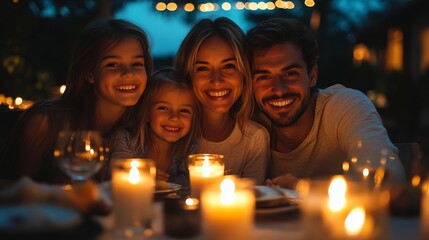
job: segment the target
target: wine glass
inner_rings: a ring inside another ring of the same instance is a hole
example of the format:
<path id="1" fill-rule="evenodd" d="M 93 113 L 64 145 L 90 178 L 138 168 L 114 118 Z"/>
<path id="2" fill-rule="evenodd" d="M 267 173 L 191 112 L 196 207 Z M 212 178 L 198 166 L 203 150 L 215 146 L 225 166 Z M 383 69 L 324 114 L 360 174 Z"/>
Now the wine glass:
<path id="1" fill-rule="evenodd" d="M 74 131 L 64 130 L 59 132 L 54 151 L 54 155 L 60 168 L 75 182 L 81 182 L 86 180 L 94 174 L 99 171 L 102 166 L 105 159 L 105 153 L 106 153 L 101 135 L 98 131 Z"/>

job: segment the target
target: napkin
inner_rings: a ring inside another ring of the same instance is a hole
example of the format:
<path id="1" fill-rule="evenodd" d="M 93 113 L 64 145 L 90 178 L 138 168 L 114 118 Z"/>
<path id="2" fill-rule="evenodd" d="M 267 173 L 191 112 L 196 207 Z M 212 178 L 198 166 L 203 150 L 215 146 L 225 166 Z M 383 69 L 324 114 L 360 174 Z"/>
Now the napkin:
<path id="1" fill-rule="evenodd" d="M 92 180 L 85 181 L 85 182 L 73 185 L 49 185 L 35 182 L 28 177 L 24 177 L 9 187 L 1 191 L 0 192 L 0 204 L 32 204 L 36 203 L 47 204 L 51 204 L 74 209 L 82 213 L 86 213 L 98 215 L 105 215 L 109 214 L 113 206 L 112 202 L 105 191 L 97 186 Z"/>

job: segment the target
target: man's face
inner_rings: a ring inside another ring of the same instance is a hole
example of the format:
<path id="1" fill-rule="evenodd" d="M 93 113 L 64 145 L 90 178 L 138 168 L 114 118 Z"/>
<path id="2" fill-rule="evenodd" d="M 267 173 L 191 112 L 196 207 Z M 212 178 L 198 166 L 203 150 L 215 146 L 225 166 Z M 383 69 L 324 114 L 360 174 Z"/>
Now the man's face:
<path id="1" fill-rule="evenodd" d="M 306 110 L 310 100 L 310 89 L 316 85 L 317 79 L 317 69 L 316 65 L 309 73 L 306 64 L 303 58 L 301 50 L 293 44 L 288 42 L 285 42 L 274 45 L 266 50 L 255 50 L 253 60 L 253 74 L 254 96 L 259 107 L 271 120 L 276 125 L 282 127 L 287 127 L 297 122 Z"/>

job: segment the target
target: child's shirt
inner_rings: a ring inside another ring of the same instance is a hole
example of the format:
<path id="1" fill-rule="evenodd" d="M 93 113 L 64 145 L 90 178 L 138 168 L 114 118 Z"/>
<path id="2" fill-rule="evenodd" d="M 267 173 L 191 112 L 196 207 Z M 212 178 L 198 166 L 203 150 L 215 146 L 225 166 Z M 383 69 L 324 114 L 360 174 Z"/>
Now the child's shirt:
<path id="1" fill-rule="evenodd" d="M 144 151 L 138 152 L 131 150 L 131 134 L 125 129 L 121 129 L 114 135 L 114 141 L 113 148 L 111 154 L 111 159 L 120 158 L 145 158 L 146 154 Z M 185 160 L 187 163 L 187 155 L 182 158 L 173 158 L 171 163 L 167 171 L 170 176 L 167 182 L 179 184 L 183 187 L 190 187 L 189 178 L 189 172 L 186 164 L 182 164 Z M 195 151 L 193 146 L 188 153 L 191 154 Z"/>

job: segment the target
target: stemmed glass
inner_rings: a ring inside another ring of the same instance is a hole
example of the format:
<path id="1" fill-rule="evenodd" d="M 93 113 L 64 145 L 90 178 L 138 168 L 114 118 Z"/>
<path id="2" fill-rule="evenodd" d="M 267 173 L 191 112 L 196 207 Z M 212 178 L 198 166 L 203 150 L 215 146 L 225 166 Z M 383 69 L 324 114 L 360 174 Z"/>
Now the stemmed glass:
<path id="1" fill-rule="evenodd" d="M 86 180 L 94 174 L 99 171 L 102 166 L 105 159 L 105 153 L 106 153 L 101 135 L 98 131 L 74 131 L 64 130 L 59 132 L 56 142 L 54 153 L 54 155 L 60 168 L 75 182 L 81 182 Z"/>

